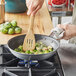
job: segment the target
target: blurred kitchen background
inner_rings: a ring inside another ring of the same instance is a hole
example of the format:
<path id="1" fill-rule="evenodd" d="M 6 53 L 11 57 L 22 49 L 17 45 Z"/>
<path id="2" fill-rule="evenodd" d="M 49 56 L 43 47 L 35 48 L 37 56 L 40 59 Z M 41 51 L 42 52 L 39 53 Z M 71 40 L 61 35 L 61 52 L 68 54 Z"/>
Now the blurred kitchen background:
<path id="1" fill-rule="evenodd" d="M 63 24 L 67 22 L 72 22 L 72 13 L 74 5 L 74 0 L 46 0 L 48 9 L 52 18 L 53 25 L 55 28 L 57 24 Z M 11 13 L 17 13 L 24 12 L 28 9 L 27 8 L 25 4 L 25 1 L 27 0 L 5 0 L 5 7 L 5 11 Z M 1 1 L 2 0 L 0 0 L 0 1 Z M 3 0 L 3 1 L 4 1 L 4 0 Z"/>
<path id="2" fill-rule="evenodd" d="M 54 27 L 56 27 L 57 24 L 62 24 L 72 22 L 72 16 L 74 4 L 74 0 L 46 0 L 48 9 L 52 20 L 53 26 Z M 18 13 L 25 12 L 27 10 L 26 3 L 25 5 L 26 0 L 5 0 L 5 8 L 5 12 L 14 13 Z M 66 43 L 69 42 L 65 40 L 61 40 L 61 43 Z M 0 1 L 1 1 L 2 0 L 0 0 Z M 3 1 L 4 1 L 4 0 L 3 0 Z"/>
<path id="3" fill-rule="evenodd" d="M 54 27 L 59 23 L 63 24 L 67 22 L 71 22 L 72 20 L 72 13 L 74 5 L 74 0 L 46 0 L 49 12 L 50 12 L 52 19 L 53 25 Z M 27 10 L 25 3 L 26 0 L 5 0 L 5 10 L 7 12 L 11 12 L 16 13 L 19 12 L 17 13 L 24 12 Z M 0 1 L 1 1 L 2 0 L 0 0 Z M 4 0 L 3 0 L 3 1 L 4 1 Z"/>

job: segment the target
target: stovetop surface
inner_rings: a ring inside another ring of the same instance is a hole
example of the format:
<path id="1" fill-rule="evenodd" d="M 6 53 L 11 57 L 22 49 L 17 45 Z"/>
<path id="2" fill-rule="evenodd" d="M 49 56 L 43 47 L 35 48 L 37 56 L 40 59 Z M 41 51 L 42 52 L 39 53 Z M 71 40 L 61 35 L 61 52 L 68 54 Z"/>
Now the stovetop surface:
<path id="1" fill-rule="evenodd" d="M 17 58 L 13 55 L 12 55 L 7 46 L 8 45 L 0 45 L 0 76 L 28 76 L 29 70 L 27 66 L 27 60 L 26 62 Z M 56 54 L 55 54 L 51 57 L 50 58 L 43 61 L 30 61 L 31 68 L 32 72 L 32 76 L 64 76 L 61 64 L 57 51 Z"/>

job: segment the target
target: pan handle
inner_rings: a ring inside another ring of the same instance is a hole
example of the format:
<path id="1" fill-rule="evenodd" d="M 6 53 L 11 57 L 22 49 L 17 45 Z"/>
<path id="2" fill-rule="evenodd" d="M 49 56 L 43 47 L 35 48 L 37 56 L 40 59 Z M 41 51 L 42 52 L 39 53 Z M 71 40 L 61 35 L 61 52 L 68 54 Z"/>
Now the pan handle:
<path id="1" fill-rule="evenodd" d="M 49 37 L 50 37 L 54 39 L 56 38 L 53 38 L 53 37 L 50 33 Z"/>
<path id="2" fill-rule="evenodd" d="M 56 39 L 51 35 L 53 34 L 51 34 L 48 36 L 58 41 L 59 42 L 61 41 L 57 39 Z"/>
<path id="3" fill-rule="evenodd" d="M 53 37 L 51 34 L 48 36 L 56 40 L 60 43 L 60 40 L 58 40 L 54 38 Z"/>

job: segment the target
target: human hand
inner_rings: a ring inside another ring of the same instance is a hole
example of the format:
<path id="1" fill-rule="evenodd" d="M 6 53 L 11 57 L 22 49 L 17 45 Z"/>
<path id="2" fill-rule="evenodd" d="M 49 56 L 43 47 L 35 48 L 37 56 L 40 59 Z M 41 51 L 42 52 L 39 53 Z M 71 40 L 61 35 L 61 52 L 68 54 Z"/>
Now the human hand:
<path id="1" fill-rule="evenodd" d="M 28 9 L 27 15 L 35 15 L 38 10 L 42 7 L 44 0 L 26 0 L 26 4 Z"/>
<path id="2" fill-rule="evenodd" d="M 61 39 L 66 39 L 67 40 L 75 36 L 76 36 L 76 26 L 74 25 L 69 24 L 63 25 L 60 24 L 56 26 L 59 26 L 57 27 L 64 29 L 65 30 L 64 35 Z"/>

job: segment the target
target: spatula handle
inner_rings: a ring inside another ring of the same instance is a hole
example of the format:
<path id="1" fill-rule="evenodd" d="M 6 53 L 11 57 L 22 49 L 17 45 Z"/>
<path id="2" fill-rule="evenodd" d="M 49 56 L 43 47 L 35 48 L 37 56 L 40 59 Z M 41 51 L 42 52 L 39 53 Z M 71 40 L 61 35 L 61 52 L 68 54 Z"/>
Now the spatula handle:
<path id="1" fill-rule="evenodd" d="M 36 17 L 31 15 L 30 18 L 30 24 L 29 29 L 33 31 L 34 23 L 34 18 Z"/>

